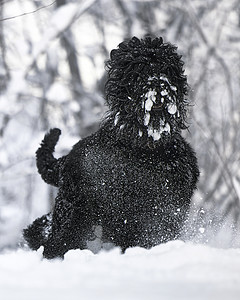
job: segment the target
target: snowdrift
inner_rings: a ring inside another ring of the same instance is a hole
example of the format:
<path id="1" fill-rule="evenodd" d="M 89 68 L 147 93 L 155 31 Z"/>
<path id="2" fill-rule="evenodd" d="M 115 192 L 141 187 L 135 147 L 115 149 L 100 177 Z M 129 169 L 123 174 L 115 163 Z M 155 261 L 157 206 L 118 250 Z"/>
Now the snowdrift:
<path id="1" fill-rule="evenodd" d="M 72 250 L 67 253 L 64 260 L 57 259 L 49 261 L 42 258 L 42 248 L 35 252 L 20 249 L 16 251 L 6 251 L 0 255 L 0 286 L 1 300 L 32 300 L 65 299 L 69 300 L 76 299 L 80 300 L 97 299 L 115 299 L 124 300 L 157 299 L 210 300 L 219 300 L 223 299 L 232 300 L 240 300 L 240 249 L 219 249 L 204 245 L 200 245 L 178 241 L 173 241 L 155 247 L 149 250 L 141 248 L 129 248 L 124 255 L 120 254 L 120 250 L 116 248 L 108 252 L 103 251 L 96 255 L 88 250 Z"/>

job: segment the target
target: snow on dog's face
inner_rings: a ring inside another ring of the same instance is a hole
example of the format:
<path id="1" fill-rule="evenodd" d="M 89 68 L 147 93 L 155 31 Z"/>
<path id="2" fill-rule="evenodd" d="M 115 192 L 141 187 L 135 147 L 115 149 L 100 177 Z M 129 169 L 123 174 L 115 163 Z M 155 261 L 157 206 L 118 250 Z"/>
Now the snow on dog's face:
<path id="1" fill-rule="evenodd" d="M 111 58 L 107 63 L 109 78 L 106 84 L 106 99 L 110 109 L 108 118 L 112 120 L 112 123 L 119 134 L 123 136 L 128 134 L 132 138 L 148 142 L 149 140 L 153 143 L 165 139 L 174 133 L 186 128 L 185 120 L 187 108 L 187 103 L 185 96 L 187 93 L 187 82 L 183 67 L 183 63 L 174 46 L 168 43 L 163 43 L 162 38 L 147 38 L 140 40 L 134 37 L 130 41 L 121 43 L 118 49 L 111 50 Z"/>
<path id="2" fill-rule="evenodd" d="M 149 76 L 147 83 L 143 87 L 143 94 L 141 95 L 142 103 L 142 119 L 138 118 L 139 123 L 144 126 L 148 137 L 152 137 L 154 141 L 159 140 L 163 134 L 165 135 L 170 134 L 176 120 L 179 116 L 179 112 L 177 106 L 176 100 L 177 96 L 177 87 L 171 84 L 167 77 L 163 74 L 156 76 Z M 142 137 L 144 132 L 139 128 L 139 136 Z"/>

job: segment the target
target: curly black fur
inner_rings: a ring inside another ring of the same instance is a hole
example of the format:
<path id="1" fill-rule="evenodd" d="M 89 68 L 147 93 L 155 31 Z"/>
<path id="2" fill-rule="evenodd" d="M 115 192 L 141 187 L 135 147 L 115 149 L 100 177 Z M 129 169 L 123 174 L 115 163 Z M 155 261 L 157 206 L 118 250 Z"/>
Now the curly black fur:
<path id="1" fill-rule="evenodd" d="M 37 220 L 24 231 L 24 235 L 31 248 L 35 249 L 41 245 L 45 246 L 43 255 L 47 258 L 62 256 L 70 249 L 86 249 L 94 236 L 96 228 L 101 228 L 102 242 L 111 242 L 124 250 L 129 247 L 140 246 L 148 248 L 163 242 L 178 238 L 187 215 L 192 195 L 196 186 L 199 174 L 195 153 L 179 133 L 186 128 L 186 117 L 188 102 L 186 98 L 188 87 L 181 57 L 176 53 L 177 48 L 169 43 L 163 43 L 162 38 L 147 38 L 140 40 L 135 37 L 124 42 L 111 52 L 110 59 L 106 64 L 109 76 L 106 86 L 106 99 L 109 110 L 98 131 L 92 135 L 78 142 L 67 155 L 57 160 L 52 155 L 60 133 L 59 129 L 53 129 L 45 137 L 37 153 L 37 165 L 42 178 L 48 183 L 59 187 L 51 222 L 46 233 L 45 223 L 49 224 L 49 214 Z"/>

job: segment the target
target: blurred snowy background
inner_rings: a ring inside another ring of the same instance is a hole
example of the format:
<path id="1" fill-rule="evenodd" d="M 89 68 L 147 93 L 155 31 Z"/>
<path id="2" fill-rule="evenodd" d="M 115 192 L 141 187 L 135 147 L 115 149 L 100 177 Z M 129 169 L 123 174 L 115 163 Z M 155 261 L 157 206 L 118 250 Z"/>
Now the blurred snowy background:
<path id="1" fill-rule="evenodd" d="M 56 150 L 56 155 L 64 155 L 78 139 L 91 133 L 96 129 L 106 108 L 104 104 L 104 85 L 105 79 L 104 62 L 108 57 L 110 49 L 115 48 L 123 39 L 136 35 L 140 37 L 147 33 L 160 36 L 178 46 L 186 65 L 186 72 L 191 88 L 190 97 L 193 103 L 189 123 L 191 128 L 184 134 L 196 150 L 200 165 L 201 177 L 195 197 L 190 220 L 185 235 L 199 242 L 207 242 L 215 246 L 226 247 L 235 247 L 240 245 L 238 232 L 240 228 L 240 36 L 240 4 L 239 0 L 100 0 L 0 0 L 0 249 L 17 247 L 22 228 L 35 218 L 51 210 L 57 190 L 44 183 L 37 173 L 35 162 L 35 152 L 44 134 L 49 128 L 58 127 L 62 129 L 62 136 Z"/>

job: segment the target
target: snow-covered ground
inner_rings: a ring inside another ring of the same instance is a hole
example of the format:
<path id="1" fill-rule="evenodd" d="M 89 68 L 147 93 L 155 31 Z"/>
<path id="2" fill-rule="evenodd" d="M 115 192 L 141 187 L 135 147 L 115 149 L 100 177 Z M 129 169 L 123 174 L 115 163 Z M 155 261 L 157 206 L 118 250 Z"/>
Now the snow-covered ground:
<path id="1" fill-rule="evenodd" d="M 97 299 L 125 300 L 154 299 L 193 300 L 197 299 L 202 300 L 234 300 L 240 300 L 240 249 L 219 249 L 204 245 L 200 245 L 178 241 L 173 241 L 153 248 L 149 250 L 138 248 L 128 249 L 123 256 L 117 248 L 107 252 L 101 252 L 97 255 L 87 250 L 73 250 L 68 252 L 63 261 L 58 259 L 50 261 L 41 258 L 42 248 L 37 253 L 21 249 L 14 251 L 6 251 L 0 255 L 0 299 L 5 300 L 21 300 L 76 299 L 80 300 Z"/>

